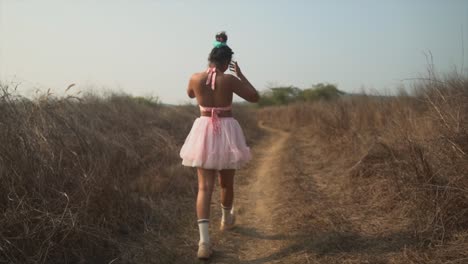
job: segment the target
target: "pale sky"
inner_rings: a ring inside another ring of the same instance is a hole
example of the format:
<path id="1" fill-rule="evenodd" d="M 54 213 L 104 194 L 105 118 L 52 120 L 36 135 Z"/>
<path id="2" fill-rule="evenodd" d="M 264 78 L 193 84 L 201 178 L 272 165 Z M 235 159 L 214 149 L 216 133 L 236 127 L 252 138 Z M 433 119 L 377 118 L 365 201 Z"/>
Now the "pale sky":
<path id="1" fill-rule="evenodd" d="M 252 1 L 242 0 L 231 1 L 131 0 L 126 1 L 88 0 L 0 0 L 0 80 L 5 83 L 20 82 L 22 91 L 26 94 L 36 88 L 49 89 L 59 94 L 71 83 L 76 83 L 75 92 L 89 87 L 119 90 L 135 95 L 157 95 L 166 103 L 184 103 L 189 101 L 185 91 L 190 74 L 205 70 L 215 33 L 225 29 L 229 37 L 228 43 L 235 52 L 235 57 L 245 74 L 258 89 L 265 89 L 269 84 L 292 85 L 304 88 L 320 82 L 336 83 L 341 90 L 351 92 L 360 90 L 362 86 L 379 90 L 393 89 L 400 85 L 402 79 L 417 77 L 426 70 L 425 52 L 433 52 L 435 66 L 442 71 L 448 71 L 454 67 L 468 66 L 468 0 L 402 0 L 396 1 L 373 0 L 309 1 L 289 0 Z"/>

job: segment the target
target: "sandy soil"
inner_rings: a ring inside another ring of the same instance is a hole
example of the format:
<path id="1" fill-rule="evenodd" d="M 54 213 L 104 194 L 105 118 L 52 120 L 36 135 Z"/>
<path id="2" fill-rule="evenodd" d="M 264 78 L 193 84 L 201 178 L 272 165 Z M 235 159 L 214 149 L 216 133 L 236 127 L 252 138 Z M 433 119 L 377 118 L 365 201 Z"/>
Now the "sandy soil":
<path id="1" fill-rule="evenodd" d="M 343 187 L 343 181 L 349 180 L 345 173 L 350 164 L 340 164 L 326 159 L 315 146 L 320 143 L 315 141 L 313 136 L 305 136 L 300 130 L 289 133 L 262 126 L 267 135 L 262 142 L 253 149 L 254 158 L 247 168 L 239 171 L 236 176 L 235 207 L 237 218 L 237 226 L 234 230 L 222 233 L 218 231 L 220 215 L 217 197 L 214 196 L 211 230 L 215 253 L 209 263 L 247 263 L 251 264 L 276 263 L 406 263 L 405 249 L 411 248 L 414 242 L 399 221 L 387 215 L 383 212 L 377 213 L 350 199 L 351 192 Z"/>

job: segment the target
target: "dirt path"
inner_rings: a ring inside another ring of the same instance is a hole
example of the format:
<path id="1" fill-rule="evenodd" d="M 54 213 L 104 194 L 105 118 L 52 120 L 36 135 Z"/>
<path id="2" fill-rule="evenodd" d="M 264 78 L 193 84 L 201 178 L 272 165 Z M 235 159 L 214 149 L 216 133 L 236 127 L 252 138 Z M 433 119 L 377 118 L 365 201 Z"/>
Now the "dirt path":
<path id="1" fill-rule="evenodd" d="M 260 149 L 258 155 L 257 166 L 250 170 L 245 177 L 251 177 L 249 184 L 239 191 L 243 195 L 238 199 L 240 212 L 238 233 L 246 238 L 240 245 L 239 260 L 243 263 L 263 263 L 262 259 L 266 259 L 274 252 L 280 250 L 288 243 L 288 239 L 284 235 L 279 233 L 278 224 L 275 220 L 275 207 L 277 207 L 281 188 L 278 184 L 277 179 L 282 176 L 282 156 L 286 147 L 286 143 L 289 137 L 289 133 L 274 130 L 266 127 L 261 127 L 269 133 L 270 137 Z"/>
<path id="2" fill-rule="evenodd" d="M 281 176 L 281 163 L 282 155 L 289 137 L 289 133 L 276 130 L 262 126 L 266 133 L 264 140 L 253 150 L 254 159 L 246 169 L 239 171 L 236 176 L 235 207 L 238 223 L 237 227 L 233 231 L 223 233 L 219 232 L 215 232 L 213 241 L 218 241 L 215 246 L 216 254 L 210 263 L 266 263 L 258 260 L 264 259 L 270 255 L 272 251 L 281 249 L 287 242 L 285 237 L 277 233 L 277 223 L 274 222 L 273 212 L 278 196 L 278 188 L 276 179 Z"/>
<path id="3" fill-rule="evenodd" d="M 278 202 L 281 198 L 281 188 L 279 180 L 282 176 L 284 154 L 290 134 L 285 132 L 262 126 L 267 135 L 264 141 L 256 147 L 253 153 L 254 159 L 246 170 L 240 171 L 237 176 L 235 205 L 238 226 L 232 232 L 224 233 L 215 232 L 214 240 L 218 242 L 216 247 L 217 253 L 210 263 L 273 263 L 274 253 L 280 251 L 291 244 L 291 239 L 283 233 L 284 229 L 279 228 L 280 223 L 276 222 L 276 212 L 278 205 L 284 205 Z"/>
<path id="4" fill-rule="evenodd" d="M 350 164 L 342 164 L 333 160 L 328 160 L 317 146 L 321 144 L 311 135 L 307 136 L 307 131 L 297 131 L 290 133 L 261 126 L 265 130 L 266 136 L 253 150 L 254 159 L 246 169 L 239 171 L 236 177 L 235 204 L 238 225 L 234 230 L 224 233 L 218 232 L 219 222 L 213 221 L 212 230 L 215 253 L 209 263 L 234 263 L 255 264 L 278 263 L 404 263 L 405 250 L 414 243 L 401 226 L 387 223 L 396 222 L 384 212 L 375 211 L 352 200 L 352 191 L 345 188 L 343 183 L 349 179 L 345 170 Z M 212 210 L 213 214 L 212 219 L 220 219 L 220 210 Z"/>

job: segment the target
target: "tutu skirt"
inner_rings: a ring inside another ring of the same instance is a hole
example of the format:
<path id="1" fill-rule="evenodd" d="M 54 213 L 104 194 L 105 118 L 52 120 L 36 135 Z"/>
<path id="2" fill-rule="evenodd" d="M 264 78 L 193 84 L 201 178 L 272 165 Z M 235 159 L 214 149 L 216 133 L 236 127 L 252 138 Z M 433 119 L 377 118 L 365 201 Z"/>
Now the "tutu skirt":
<path id="1" fill-rule="evenodd" d="M 239 169 L 251 159 L 250 149 L 246 144 L 245 138 L 242 130 L 237 120 L 231 117 L 227 117 L 219 118 L 217 132 L 214 128 L 210 117 L 202 116 L 195 120 L 190 132 L 185 141 L 180 151 L 183 166 L 197 167 L 207 169 L 213 169 L 217 170 L 228 169 Z"/>

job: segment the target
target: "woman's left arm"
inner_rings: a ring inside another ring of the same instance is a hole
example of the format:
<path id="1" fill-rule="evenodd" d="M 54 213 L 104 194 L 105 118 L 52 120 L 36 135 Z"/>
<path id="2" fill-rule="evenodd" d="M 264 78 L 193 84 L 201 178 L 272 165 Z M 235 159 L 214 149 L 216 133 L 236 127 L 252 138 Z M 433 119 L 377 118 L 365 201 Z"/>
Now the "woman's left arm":
<path id="1" fill-rule="evenodd" d="M 190 79 L 187 90 L 187 93 L 190 98 L 195 98 L 195 93 L 193 89 L 193 86 L 195 82 L 194 81 L 193 75 Z"/>

